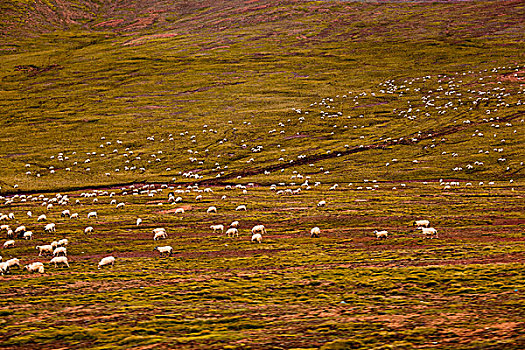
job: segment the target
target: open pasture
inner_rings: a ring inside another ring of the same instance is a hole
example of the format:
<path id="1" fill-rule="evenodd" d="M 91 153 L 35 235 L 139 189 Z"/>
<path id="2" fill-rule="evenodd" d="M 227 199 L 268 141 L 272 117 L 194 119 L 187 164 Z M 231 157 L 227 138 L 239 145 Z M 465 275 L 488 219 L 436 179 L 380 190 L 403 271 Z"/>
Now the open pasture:
<path id="1" fill-rule="evenodd" d="M 383 348 L 387 344 L 395 348 L 431 347 L 448 348 L 502 347 L 519 349 L 523 343 L 522 297 L 524 282 L 522 271 L 524 258 L 522 205 L 518 203 L 524 186 L 505 183 L 481 184 L 423 182 L 366 182 L 341 185 L 334 190 L 323 184 L 290 195 L 288 186 L 210 187 L 213 193 L 200 187 L 148 185 L 69 193 L 69 205 L 45 209 L 53 193 L 14 198 L 12 203 L 1 210 L 13 212 L 16 219 L 6 222 L 11 226 L 22 224 L 35 233 L 33 240 L 16 240 L 15 247 L 1 250 L 4 260 L 17 256 L 24 263 L 44 261 L 45 274 L 29 273 L 14 268 L 4 276 L 1 291 L 1 343 L 10 348 L 26 348 L 38 343 L 38 348 L 148 348 L 277 348 Z M 66 237 L 70 269 L 48 265 L 49 257 L 39 257 L 35 247 Z M 419 218 L 427 218 L 438 231 L 438 238 L 426 239 L 412 223 Z M 214 224 L 228 225 L 238 219 L 240 237 L 230 238 L 209 228 Z M 252 226 L 264 223 L 267 231 L 261 244 L 250 242 Z M 44 223 L 35 220 L 43 212 L 56 226 L 55 233 L 43 233 Z M 115 267 L 96 268 L 100 258 L 111 255 L 116 257 Z M 165 227 L 169 237 L 165 240 L 153 241 L 153 228 Z M 172 245 L 173 256 L 160 258 L 154 247 Z M 79 214 L 78 220 L 60 216 L 65 207 Z M 387 240 L 377 240 L 373 230 L 388 230 Z M 316 225 L 322 230 L 319 238 L 310 238 L 310 229 Z M 184 199 L 179 203 L 168 202 L 170 191 Z M 217 206 L 217 213 L 205 213 L 210 204 Z M 84 234 L 86 225 L 95 228 L 92 233 Z M 97 211 L 97 218 L 86 218 L 91 211 Z M 183 214 L 174 214 L 178 207 L 186 208 Z M 234 210 L 245 203 L 247 211 Z M 117 210 L 115 202 L 126 204 Z M 327 205 L 316 206 L 322 198 Z M 137 227 L 136 218 L 144 220 Z"/>
<path id="2" fill-rule="evenodd" d="M 524 289 L 525 53 L 525 8 L 522 1 L 381 2 L 240 0 L 224 1 L 132 0 L 122 2 L 13 0 L 0 3 L 0 281 L 0 349 L 525 349 Z M 259 243 L 251 242 L 253 226 L 265 225 Z M 237 237 L 225 234 L 233 221 L 239 221 Z M 22 268 L 32 262 L 43 262 L 44 272 L 36 265 L 31 273 Z M 50 250 L 69 265 L 51 263 Z M 415 228 L 414 221 L 427 219 L 430 227 Z"/>

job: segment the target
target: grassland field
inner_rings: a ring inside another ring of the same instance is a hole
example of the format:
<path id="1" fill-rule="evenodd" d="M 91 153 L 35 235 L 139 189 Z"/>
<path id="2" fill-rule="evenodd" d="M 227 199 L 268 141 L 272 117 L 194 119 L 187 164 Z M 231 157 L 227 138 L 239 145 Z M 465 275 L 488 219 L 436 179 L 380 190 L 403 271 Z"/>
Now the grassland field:
<path id="1" fill-rule="evenodd" d="M 0 249 L 3 261 L 18 257 L 22 266 L 38 260 L 44 263 L 45 274 L 29 273 L 15 266 L 0 277 L 0 349 L 521 349 L 525 347 L 523 292 L 525 286 L 524 255 L 525 7 L 523 1 L 374 2 L 257 0 L 253 1 L 0 1 L 0 213 L 15 217 L 0 219 L 13 230 L 22 224 L 33 233 L 33 240 L 15 239 L 14 247 Z M 34 248 L 65 237 L 70 268 L 55 267 Z M 211 231 L 210 225 L 230 223 L 240 221 L 238 239 Z M 412 225 L 416 219 L 428 219 L 439 234 L 430 240 Z M 251 227 L 265 224 L 262 244 L 251 243 Z M 153 249 L 166 244 L 175 248 L 171 257 L 161 257 Z M 116 256 L 115 266 L 96 269 L 101 257 Z M 169 238 L 153 242 L 153 228 L 165 227 Z M 388 239 L 378 241 L 373 230 L 388 230 Z M 78 220 L 60 216 L 65 208 L 80 215 Z M 315 225 L 322 231 L 318 239 L 309 236 Z M 56 223 L 56 232 L 44 232 L 45 224 Z M 217 206 L 217 214 L 206 214 L 208 206 Z M 169 191 L 182 201 L 168 201 Z M 98 212 L 98 218 L 86 218 L 90 211 Z M 247 211 L 234 210 L 244 204 Z"/>

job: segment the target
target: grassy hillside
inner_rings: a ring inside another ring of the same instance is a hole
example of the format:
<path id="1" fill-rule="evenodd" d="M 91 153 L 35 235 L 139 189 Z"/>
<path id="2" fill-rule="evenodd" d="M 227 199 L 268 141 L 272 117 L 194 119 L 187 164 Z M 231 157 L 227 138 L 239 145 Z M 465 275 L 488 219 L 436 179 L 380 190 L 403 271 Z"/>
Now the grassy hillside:
<path id="1" fill-rule="evenodd" d="M 45 274 L 31 273 L 15 266 L 0 276 L 0 349 L 525 349 L 523 306 L 525 248 L 523 219 L 525 116 L 525 7 L 523 1 L 377 2 L 315 1 L 131 1 L 0 1 L 0 237 L 0 261 L 18 257 L 22 266 L 34 261 L 44 262 Z M 56 267 L 34 248 L 66 237 L 70 268 Z M 239 238 L 212 231 L 211 225 L 230 223 L 239 220 Z M 428 219 L 438 234 L 431 239 L 413 226 L 416 219 Z M 21 224 L 33 233 L 31 241 L 15 237 L 13 247 L 3 245 Z M 260 244 L 251 242 L 251 228 L 261 223 L 267 227 Z M 101 257 L 116 256 L 115 266 L 96 269 Z M 165 227 L 169 238 L 153 242 L 153 228 Z M 155 246 L 172 245 L 173 256 L 160 258 Z M 388 239 L 378 240 L 374 230 L 388 230 Z M 320 227 L 320 238 L 309 237 L 312 227 Z M 76 220 L 60 214 L 66 209 L 78 214 Z M 48 223 L 56 223 L 55 233 L 43 230 Z M 205 213 L 210 205 L 218 208 L 216 215 Z M 181 198 L 168 201 L 169 191 Z M 86 217 L 95 210 L 98 218 Z"/>
<path id="2" fill-rule="evenodd" d="M 387 139 L 411 138 L 417 132 L 427 135 L 469 120 L 477 122 L 454 133 L 454 144 L 440 144 L 429 150 L 433 138 L 407 146 L 386 145 L 385 151 L 346 156 L 328 167 L 332 174 L 323 181 L 356 180 L 347 176 L 349 167 L 360 169 L 359 156 L 379 165 L 399 158 L 397 167 L 368 169 L 374 176 L 386 179 L 451 177 L 485 179 L 523 176 L 519 146 L 522 133 L 512 134 L 515 128 L 501 128 L 497 137 L 470 139 L 476 128 L 489 134 L 492 123 L 482 122 L 490 108 L 492 117 L 511 117 L 517 127 L 522 127 L 523 99 L 523 7 L 520 2 L 476 3 L 423 3 L 263 2 L 244 4 L 224 2 L 214 6 L 199 2 L 199 9 L 180 2 L 139 2 L 120 7 L 86 2 L 83 7 L 39 2 L 13 5 L 8 28 L 0 73 L 2 78 L 2 177 L 5 190 L 16 184 L 25 189 L 62 187 L 180 178 L 179 173 L 192 170 L 204 178 L 234 177 L 247 169 L 260 174 L 269 166 L 272 171 L 306 154 L 305 164 L 315 163 L 320 154 L 340 152 L 361 145 L 376 145 Z M 510 170 L 495 161 L 501 154 L 478 157 L 479 148 L 501 148 L 500 140 L 505 138 L 504 157 Z M 55 12 L 45 24 L 33 15 L 23 19 L 29 8 L 43 15 L 48 7 Z M 451 170 L 478 161 L 486 164 L 466 173 Z M 154 22 L 133 28 L 143 12 L 155 17 Z M 437 107 L 454 102 L 445 112 L 429 106 L 423 108 L 429 97 Z M 62 20 L 73 8 L 78 12 L 75 24 Z M 441 152 L 453 153 L 460 139 L 458 158 L 442 157 Z M 273 172 L 259 181 L 275 181 L 281 174 Z M 15 18 L 31 23 L 16 26 Z M 31 28 L 42 32 L 20 35 Z M 134 152 L 132 157 L 123 158 L 125 150 Z M 158 162 L 151 155 L 163 151 Z M 56 160 L 61 152 L 70 159 Z M 57 21 L 61 30 L 50 30 Z M 487 98 L 473 105 L 477 97 Z M 29 176 L 24 164 L 31 164 Z M 55 174 L 49 174 L 49 167 L 55 167 Z M 251 150 L 262 145 L 260 153 Z M 410 162 L 420 160 L 418 167 Z"/>

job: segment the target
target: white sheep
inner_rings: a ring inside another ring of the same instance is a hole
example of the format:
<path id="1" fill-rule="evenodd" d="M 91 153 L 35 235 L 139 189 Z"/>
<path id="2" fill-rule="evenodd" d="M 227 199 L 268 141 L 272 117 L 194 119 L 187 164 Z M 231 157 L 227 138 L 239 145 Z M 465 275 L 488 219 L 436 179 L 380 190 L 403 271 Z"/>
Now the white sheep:
<path id="1" fill-rule="evenodd" d="M 48 224 L 44 227 L 44 231 L 47 232 L 56 232 L 56 225 L 54 223 L 50 223 Z"/>
<path id="2" fill-rule="evenodd" d="M 237 237 L 239 236 L 238 229 L 233 227 L 231 228 L 229 228 L 226 232 L 227 237 L 232 237 L 232 239 L 235 235 Z"/>
<path id="3" fill-rule="evenodd" d="M 141 218 L 137 218 L 136 222 L 136 226 L 139 226 L 142 222 L 143 220 Z"/>
<path id="4" fill-rule="evenodd" d="M 98 269 L 101 269 L 102 266 L 111 265 L 113 268 L 115 261 L 115 257 L 111 256 L 106 257 L 102 258 L 98 264 Z"/>
<path id="5" fill-rule="evenodd" d="M 239 225 L 239 221 L 234 221 L 230 224 L 230 228 L 231 227 L 237 228 Z"/>
<path id="6" fill-rule="evenodd" d="M 61 213 L 61 217 L 66 217 L 66 216 L 70 218 L 71 216 L 70 210 L 66 209 L 65 211 L 64 209 Z"/>
<path id="7" fill-rule="evenodd" d="M 211 225 L 210 228 L 213 229 L 214 234 L 217 231 L 221 231 L 221 233 L 224 232 L 224 225 L 220 224 L 216 225 Z"/>
<path id="8" fill-rule="evenodd" d="M 4 225 L 0 225 L 0 231 L 4 230 L 9 231 L 10 227 L 9 225 L 5 224 Z"/>
<path id="9" fill-rule="evenodd" d="M 8 264 L 4 262 L 0 262 L 0 275 L 2 276 L 7 273 L 9 272 L 9 266 L 6 265 Z"/>
<path id="10" fill-rule="evenodd" d="M 44 221 L 48 220 L 47 219 L 46 215 L 44 214 L 40 215 L 37 219 L 37 222 Z"/>
<path id="11" fill-rule="evenodd" d="M 19 235 L 26 231 L 26 227 L 22 225 L 18 227 L 14 230 L 14 233 Z"/>
<path id="12" fill-rule="evenodd" d="M 7 265 L 9 269 L 15 266 L 19 267 L 18 268 L 22 267 L 20 265 L 20 260 L 17 258 L 14 258 L 10 259 L 5 262 Z"/>
<path id="13" fill-rule="evenodd" d="M 438 238 L 438 234 L 436 229 L 432 227 L 428 228 L 424 227 L 420 227 L 420 228 L 422 231 L 423 235 L 427 238 L 433 238 L 434 235 L 437 239 Z"/>
<path id="14" fill-rule="evenodd" d="M 91 211 L 93 212 L 89 212 L 87 216 L 88 220 L 90 218 L 98 218 L 97 212 L 95 211 Z"/>
<path id="15" fill-rule="evenodd" d="M 199 201 L 203 199 L 203 196 L 201 195 L 197 195 L 195 199 L 197 201 Z"/>
<path id="16" fill-rule="evenodd" d="M 37 272 L 43 274 L 45 271 L 43 263 L 39 262 L 34 262 L 32 263 L 24 266 L 24 268 L 29 272 Z"/>
<path id="17" fill-rule="evenodd" d="M 207 213 L 213 213 L 211 212 L 217 213 L 217 208 L 215 206 L 211 206 L 207 209 Z"/>
<path id="18" fill-rule="evenodd" d="M 60 245 L 58 245 L 58 241 L 54 241 L 50 244 L 54 250 L 55 249 Z"/>
<path id="19" fill-rule="evenodd" d="M 165 246 L 159 247 L 158 246 L 153 249 L 154 252 L 155 250 L 159 251 L 161 258 L 166 252 L 167 256 L 171 256 L 171 255 L 173 252 L 173 247 L 169 246 Z"/>
<path id="20" fill-rule="evenodd" d="M 326 205 L 326 201 L 324 200 L 322 200 L 318 202 L 317 205 L 319 207 L 325 206 Z"/>
<path id="21" fill-rule="evenodd" d="M 414 227 L 415 225 L 418 229 L 420 227 L 424 227 L 428 228 L 430 224 L 429 220 L 416 220 L 413 224 Z"/>
<path id="22" fill-rule="evenodd" d="M 89 226 L 85 228 L 84 231 L 85 234 L 89 233 L 93 233 L 94 229 L 92 226 Z"/>
<path id="23" fill-rule="evenodd" d="M 77 219 L 79 218 L 79 214 L 77 213 L 72 213 L 70 217 L 70 219 Z"/>
<path id="24" fill-rule="evenodd" d="M 23 238 L 27 240 L 31 240 L 32 238 L 33 232 L 31 231 L 26 231 L 23 236 Z"/>
<path id="25" fill-rule="evenodd" d="M 7 234 L 7 238 L 13 238 L 14 236 L 14 234 L 13 230 L 9 229 L 8 228 Z"/>
<path id="26" fill-rule="evenodd" d="M 67 256 L 67 249 L 64 247 L 57 247 L 53 252 L 53 256 Z"/>
<path id="27" fill-rule="evenodd" d="M 66 266 L 68 268 L 70 267 L 68 261 L 67 257 L 63 256 L 59 256 L 52 258 L 49 262 L 50 264 L 53 263 L 55 264 L 55 267 L 56 269 L 58 264 L 62 264 Z"/>
<path id="28" fill-rule="evenodd" d="M 123 202 L 121 202 L 116 205 L 116 209 L 123 208 L 125 207 L 125 203 Z"/>
<path id="29" fill-rule="evenodd" d="M 258 233 L 252 235 L 251 242 L 255 242 L 260 243 L 262 242 L 262 235 Z"/>
<path id="30" fill-rule="evenodd" d="M 235 210 L 238 211 L 242 210 L 246 211 L 247 210 L 246 205 L 241 205 L 237 206 Z"/>
<path id="31" fill-rule="evenodd" d="M 47 253 L 51 255 L 53 254 L 53 251 L 54 249 L 52 245 L 40 245 L 35 247 L 37 248 L 35 249 L 39 250 L 39 256 L 40 256 L 45 253 Z"/>
<path id="32" fill-rule="evenodd" d="M 310 234 L 311 237 L 316 237 L 317 239 L 320 235 L 320 229 L 319 227 L 315 227 L 311 229 Z"/>
<path id="33" fill-rule="evenodd" d="M 14 247 L 15 243 L 15 241 L 13 240 L 8 240 L 3 244 L 3 248 L 7 248 Z"/>
<path id="34" fill-rule="evenodd" d="M 57 242 L 58 246 L 67 246 L 69 244 L 69 240 L 67 239 L 61 239 Z"/>
<path id="35" fill-rule="evenodd" d="M 388 231 L 384 230 L 380 231 L 375 230 L 374 232 L 376 235 L 377 239 L 387 239 L 388 237 Z"/>
<path id="36" fill-rule="evenodd" d="M 28 211 L 27 214 L 28 217 L 32 217 L 32 212 L 30 211 Z"/>
<path id="37" fill-rule="evenodd" d="M 6 262 L 0 262 L 0 275 L 3 275 L 9 271 L 9 268 Z"/>
<path id="38" fill-rule="evenodd" d="M 157 231 L 153 230 L 154 234 L 154 240 L 167 239 L 167 233 L 164 229 Z"/>
<path id="39" fill-rule="evenodd" d="M 267 233 L 264 225 L 256 225 L 251 229 L 252 234 L 260 233 L 261 234 L 265 234 Z"/>
<path id="40" fill-rule="evenodd" d="M 175 214 L 183 214 L 185 212 L 184 209 L 185 208 L 176 208 L 175 210 Z"/>

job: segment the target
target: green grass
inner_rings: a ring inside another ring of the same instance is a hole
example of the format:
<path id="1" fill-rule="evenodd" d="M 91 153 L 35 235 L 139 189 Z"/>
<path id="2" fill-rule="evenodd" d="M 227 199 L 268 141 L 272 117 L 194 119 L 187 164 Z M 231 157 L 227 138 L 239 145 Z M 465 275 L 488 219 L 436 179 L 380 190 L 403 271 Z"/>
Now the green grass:
<path id="1" fill-rule="evenodd" d="M 33 241 L 16 240 L 15 248 L 0 250 L 4 261 L 17 256 L 24 263 L 45 261 L 46 274 L 38 275 L 15 269 L 0 279 L 0 348 L 143 349 L 413 349 L 520 349 L 524 347 L 522 296 L 524 285 L 523 203 L 525 91 L 524 82 L 523 6 L 518 2 L 418 3 L 233 1 L 229 2 L 129 1 L 124 6 L 93 1 L 59 2 L 51 1 L 4 1 L 0 13 L 0 115 L 0 213 L 15 213 L 10 228 L 24 224 L 36 234 Z M 38 257 L 35 246 L 68 237 L 69 270 L 48 265 L 49 257 Z M 238 240 L 212 233 L 210 225 L 235 221 L 241 222 Z M 418 218 L 428 218 L 439 233 L 439 239 L 426 239 L 410 225 Z M 59 193 L 71 196 L 70 204 L 46 209 L 42 199 Z M 250 243 L 250 228 L 263 222 L 269 230 L 261 245 Z M 179 189 L 185 214 L 165 212 L 180 206 L 167 204 L 167 192 Z M 35 220 L 42 213 L 58 225 L 56 234 L 43 233 L 44 223 Z M 118 257 L 114 269 L 97 270 L 98 261 L 109 254 Z M 174 256 L 160 259 L 154 246 L 173 245 Z M 154 227 L 167 227 L 168 240 L 152 242 Z M 143 184 L 169 184 L 151 196 L 144 192 Z M 78 221 L 60 217 L 63 208 L 79 213 Z M 186 188 L 195 183 L 213 188 L 212 194 Z M 80 193 L 92 193 L 96 185 L 100 190 L 97 204 Z M 375 240 L 375 229 L 389 230 L 388 240 Z M 321 238 L 310 239 L 309 230 L 320 226 Z M 100 218 L 87 220 L 87 212 L 96 210 Z M 205 214 L 210 205 L 218 206 L 218 214 Z M 94 234 L 83 234 L 85 226 L 94 226 Z M 111 200 L 127 204 L 117 211 Z M 246 194 L 234 185 L 247 184 Z M 248 211 L 234 211 L 242 203 Z M 284 191 L 303 189 L 294 195 Z M 327 206 L 315 206 L 323 198 Z M 134 225 L 139 216 L 145 223 Z"/>

